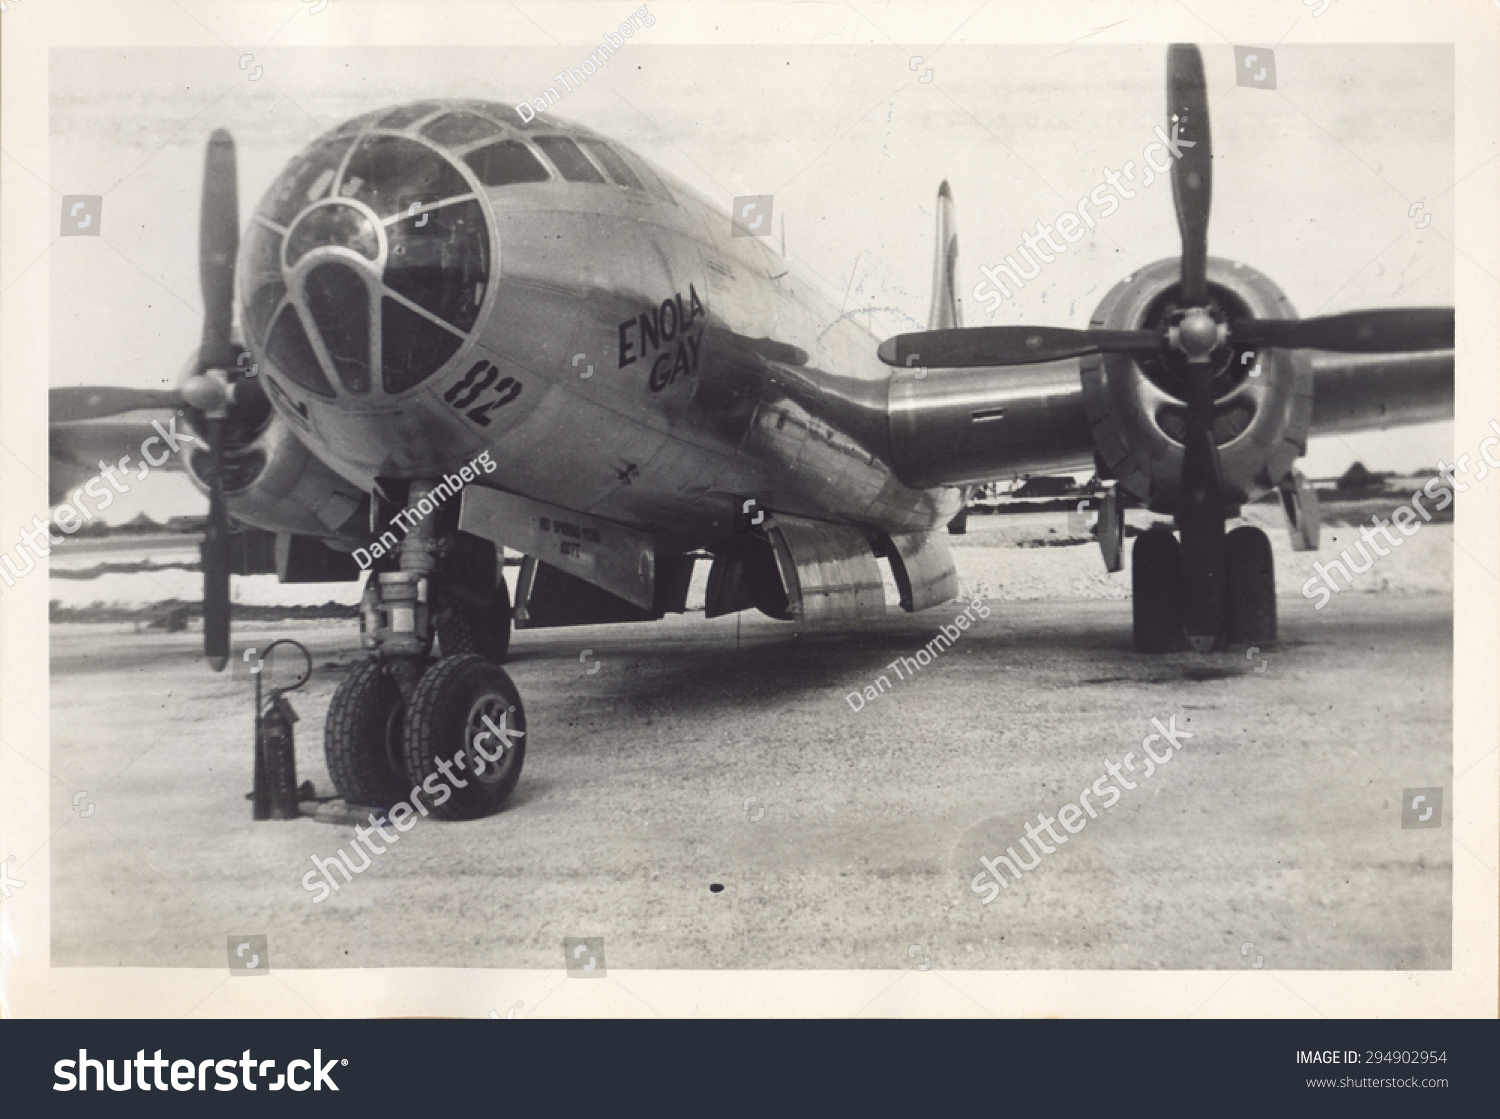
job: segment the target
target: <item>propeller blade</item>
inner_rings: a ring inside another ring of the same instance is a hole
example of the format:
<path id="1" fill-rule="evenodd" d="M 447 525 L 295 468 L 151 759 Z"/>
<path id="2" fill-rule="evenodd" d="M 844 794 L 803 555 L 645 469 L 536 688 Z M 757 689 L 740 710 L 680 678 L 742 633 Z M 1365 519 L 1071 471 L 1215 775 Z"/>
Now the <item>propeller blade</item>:
<path id="1" fill-rule="evenodd" d="M 105 418 L 140 410 L 167 410 L 179 408 L 182 400 L 177 390 L 146 390 L 91 386 L 81 386 L 49 389 L 49 420 L 53 423 L 65 423 Z"/>
<path id="2" fill-rule="evenodd" d="M 203 332 L 199 356 L 199 371 L 212 368 L 228 369 L 234 365 L 237 357 L 231 338 L 234 271 L 238 247 L 237 171 L 234 140 L 226 130 L 218 129 L 211 136 L 206 150 L 200 218 L 199 268 L 204 310 Z"/>
<path id="3" fill-rule="evenodd" d="M 1235 323 L 1232 330 L 1233 339 L 1240 345 L 1314 349 L 1350 353 L 1397 353 L 1452 349 L 1455 343 L 1455 313 L 1453 308 L 1406 308 L 1363 311 L 1303 319 L 1279 320 L 1250 320 Z"/>
<path id="4" fill-rule="evenodd" d="M 209 453 L 209 517 L 201 552 L 203 583 L 204 649 L 213 671 L 222 671 L 230 653 L 229 525 L 223 485 L 225 426 L 232 395 L 220 380 L 236 363 L 237 354 L 232 337 L 234 272 L 238 249 L 237 172 L 234 141 L 226 129 L 213 132 L 206 149 L 200 219 L 199 270 L 205 314 L 196 375 L 183 384 L 180 395 L 192 406 L 202 410 Z"/>
<path id="5" fill-rule="evenodd" d="M 1225 542 L 1221 463 L 1213 432 L 1213 370 L 1202 345 L 1191 344 L 1170 354 L 1169 362 L 1185 376 L 1187 411 L 1177 519 L 1181 537 L 1185 625 L 1190 644 L 1199 653 L 1213 648 L 1222 626 L 1225 574 Z M 1167 109 L 1174 154 L 1171 179 L 1181 242 L 1180 300 L 1189 307 L 1202 308 L 1208 303 L 1207 269 L 1207 236 L 1211 204 L 1211 134 L 1202 54 L 1195 44 L 1172 44 L 1168 54 Z"/>
<path id="6" fill-rule="evenodd" d="M 209 442 L 209 511 L 206 532 L 200 549 L 203 583 L 204 650 L 212 669 L 217 672 L 224 668 L 230 653 L 229 621 L 230 607 L 230 586 L 228 520 L 223 490 L 223 418 L 209 415 L 206 420 L 206 432 Z"/>
<path id="7" fill-rule="evenodd" d="M 915 332 L 893 336 L 880 344 L 877 354 L 884 363 L 895 366 L 976 367 L 1040 363 L 1097 353 L 1155 354 L 1161 347 L 1161 335 L 1155 331 L 1083 330 L 1050 327 L 998 326 Z"/>
<path id="8" fill-rule="evenodd" d="M 1181 294 L 1184 302 L 1193 306 L 1207 303 L 1206 262 L 1212 179 L 1211 168 L 1212 151 L 1206 87 L 1201 53 L 1195 44 L 1172 44 L 1168 56 L 1168 125 L 1181 148 L 1181 155 L 1173 161 L 1171 181 L 1182 246 L 1181 267 Z"/>

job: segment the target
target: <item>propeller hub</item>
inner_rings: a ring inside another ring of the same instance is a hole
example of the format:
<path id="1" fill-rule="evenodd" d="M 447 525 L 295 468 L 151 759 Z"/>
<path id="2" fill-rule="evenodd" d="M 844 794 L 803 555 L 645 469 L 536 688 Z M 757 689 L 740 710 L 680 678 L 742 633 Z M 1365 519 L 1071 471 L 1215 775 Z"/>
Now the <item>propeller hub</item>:
<path id="1" fill-rule="evenodd" d="M 1187 313 L 1176 329 L 1176 343 L 1178 348 L 1191 359 L 1202 360 L 1221 343 L 1223 332 L 1221 326 L 1207 311 L 1195 308 Z"/>
<path id="2" fill-rule="evenodd" d="M 190 378 L 180 391 L 183 399 L 188 405 L 201 411 L 208 415 L 223 415 L 230 397 L 229 388 L 220 377 L 213 376 L 216 371 L 209 371 L 204 374 Z"/>

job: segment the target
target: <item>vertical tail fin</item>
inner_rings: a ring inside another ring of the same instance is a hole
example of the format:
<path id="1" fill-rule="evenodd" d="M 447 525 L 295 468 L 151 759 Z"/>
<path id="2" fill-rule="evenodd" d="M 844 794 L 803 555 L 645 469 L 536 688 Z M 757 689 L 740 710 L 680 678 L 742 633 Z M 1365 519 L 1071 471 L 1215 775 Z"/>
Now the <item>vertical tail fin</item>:
<path id="1" fill-rule="evenodd" d="M 927 330 L 953 329 L 962 326 L 961 305 L 956 292 L 956 276 L 958 260 L 958 245 L 955 210 L 950 187 L 945 179 L 938 190 L 936 226 L 936 246 L 934 267 L 932 300 Z"/>

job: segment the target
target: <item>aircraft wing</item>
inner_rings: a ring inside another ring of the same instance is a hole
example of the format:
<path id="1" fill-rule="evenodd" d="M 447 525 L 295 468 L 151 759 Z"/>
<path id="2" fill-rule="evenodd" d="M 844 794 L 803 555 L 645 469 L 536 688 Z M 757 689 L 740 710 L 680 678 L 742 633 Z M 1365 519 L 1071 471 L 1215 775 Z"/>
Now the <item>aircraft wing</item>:
<path id="1" fill-rule="evenodd" d="M 54 417 L 49 425 L 49 501 L 54 505 L 66 499 L 67 494 L 101 474 L 101 464 L 118 466 L 121 478 L 134 478 L 138 472 L 144 477 L 142 445 L 158 434 L 153 421 L 166 428 L 177 418 L 175 406 L 135 408 L 123 413 L 95 418 L 57 419 L 54 406 Z M 185 471 L 185 453 L 166 455 L 165 461 L 149 468 L 170 471 Z M 161 459 L 162 453 L 155 444 L 151 449 L 152 458 Z M 176 431 L 186 435 L 179 419 Z"/>

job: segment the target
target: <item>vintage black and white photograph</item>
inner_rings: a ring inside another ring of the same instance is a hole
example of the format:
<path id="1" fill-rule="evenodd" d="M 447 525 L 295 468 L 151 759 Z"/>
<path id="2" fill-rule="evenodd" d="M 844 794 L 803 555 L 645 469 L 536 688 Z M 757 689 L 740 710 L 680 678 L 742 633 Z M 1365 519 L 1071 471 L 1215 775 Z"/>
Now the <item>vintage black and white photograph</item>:
<path id="1" fill-rule="evenodd" d="M 1488 600 L 1456 601 L 1456 567 L 1493 582 L 1497 559 L 1456 546 L 1455 519 L 1492 509 L 1500 467 L 1500 413 L 1455 427 L 1457 277 L 1495 267 L 1458 234 L 1457 185 L 1493 155 L 1459 146 L 1452 42 L 1365 42 L 1352 5 L 1284 2 L 1279 39 L 1242 41 L 1196 17 L 1130 35 L 1099 5 L 1057 40 L 999 42 L 1011 4 L 940 7 L 926 23 L 862 5 L 816 5 L 793 41 L 708 29 L 680 5 L 482 4 L 481 31 L 457 41 L 352 34 L 357 0 L 175 8 L 197 45 L 54 45 L 47 58 L 45 166 L 5 168 L 47 194 L 46 368 L 3 372 L 46 382 L 46 507 L 8 503 L 0 575 L 4 603 L 45 582 L 46 740 L 6 744 L 47 771 L 46 836 L 4 845 L 10 879 L 45 879 L 51 968 L 215 969 L 230 990 L 269 977 L 280 1013 L 308 1013 L 289 977 L 308 969 L 505 969 L 455 1013 L 508 1018 L 564 1014 L 579 987 L 609 1015 L 674 1014 L 632 972 L 883 972 L 845 1013 L 901 1014 L 894 985 L 971 972 L 1450 972 L 1455 966 L 1455 859 L 1495 861 L 1455 845 L 1456 780 L 1495 744 L 1455 752 L 1455 626 L 1495 627 Z M 949 985 L 938 1014 L 1008 1013 Z M 1175 1013 L 1232 1014 L 1205 992 Z M 1309 42 L 1314 25 L 1338 18 L 1346 38 Z"/>

